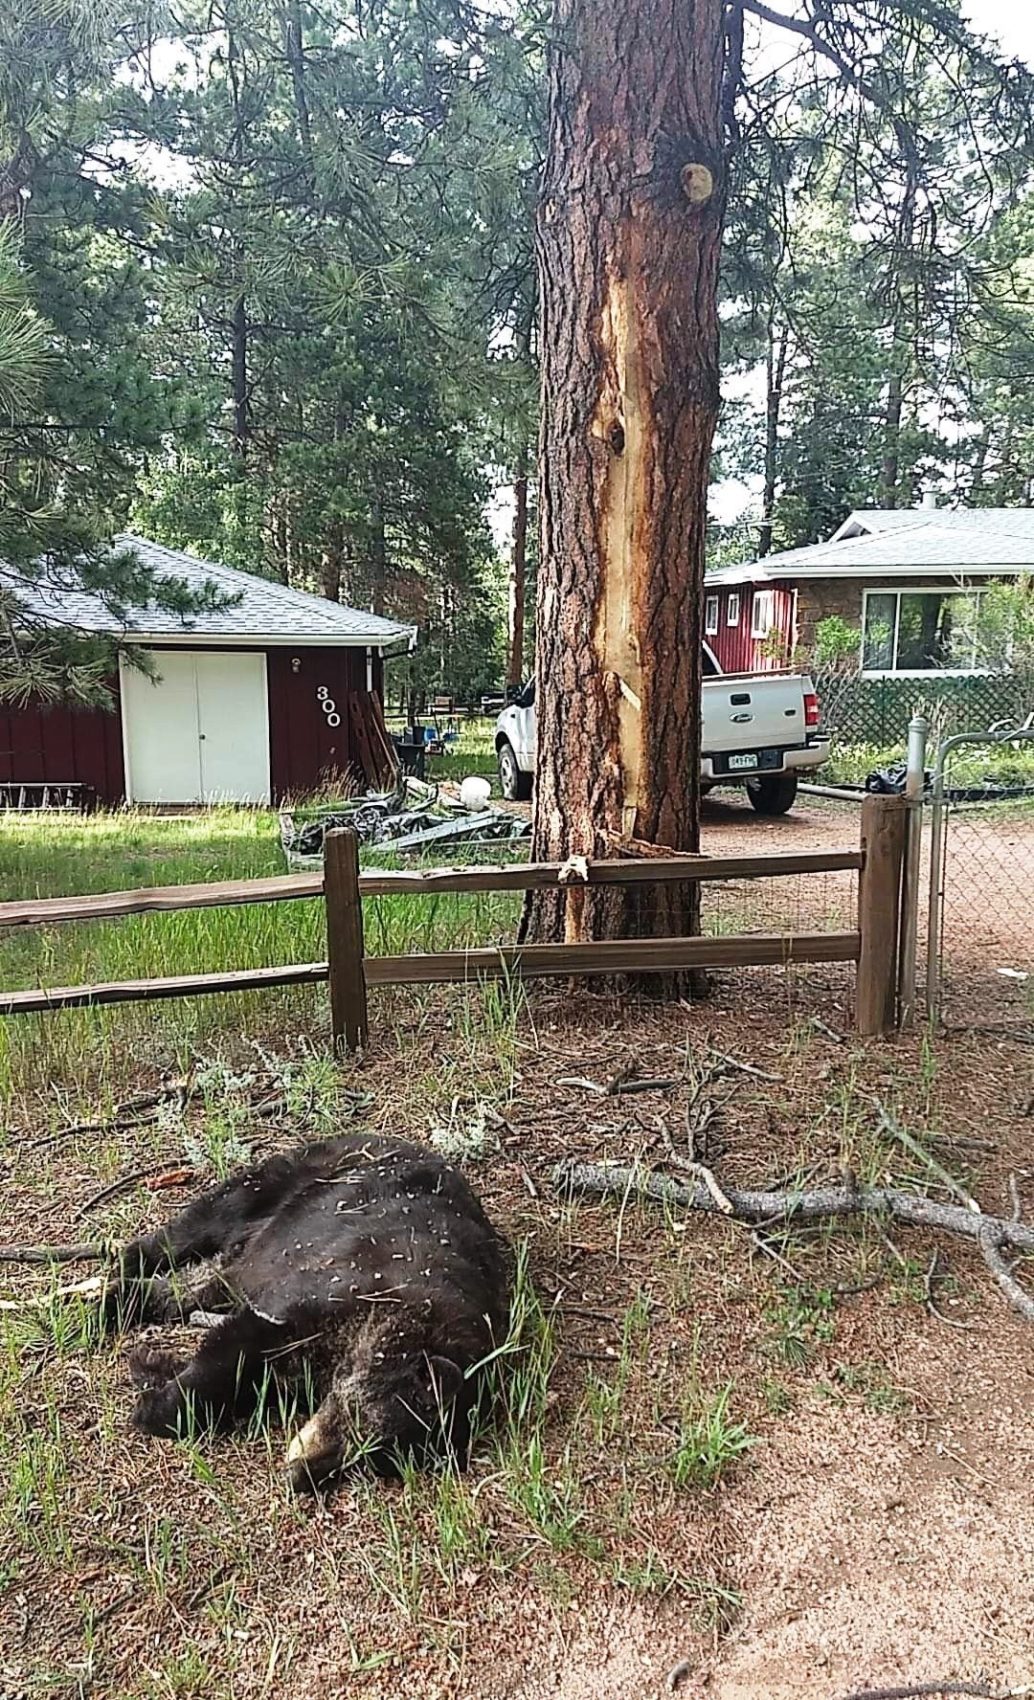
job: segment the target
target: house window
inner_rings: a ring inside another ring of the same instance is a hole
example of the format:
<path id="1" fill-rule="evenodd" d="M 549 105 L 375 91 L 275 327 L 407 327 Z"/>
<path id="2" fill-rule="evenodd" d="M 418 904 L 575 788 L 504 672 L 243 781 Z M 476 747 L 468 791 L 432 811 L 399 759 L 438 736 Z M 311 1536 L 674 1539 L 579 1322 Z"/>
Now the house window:
<path id="1" fill-rule="evenodd" d="M 968 672 L 986 664 L 987 648 L 981 620 L 982 593 L 943 589 L 865 592 L 863 608 L 863 671 L 873 673 Z"/>
<path id="2" fill-rule="evenodd" d="M 771 589 L 754 592 L 752 608 L 752 637 L 758 639 L 766 639 L 775 624 L 775 612 L 774 593 Z"/>
<path id="3" fill-rule="evenodd" d="M 740 596 L 737 592 L 728 597 L 726 616 L 726 623 L 728 627 L 738 627 L 740 619 Z"/>
<path id="4" fill-rule="evenodd" d="M 705 600 L 705 635 L 715 635 L 719 628 L 719 597 L 715 595 L 708 595 Z"/>

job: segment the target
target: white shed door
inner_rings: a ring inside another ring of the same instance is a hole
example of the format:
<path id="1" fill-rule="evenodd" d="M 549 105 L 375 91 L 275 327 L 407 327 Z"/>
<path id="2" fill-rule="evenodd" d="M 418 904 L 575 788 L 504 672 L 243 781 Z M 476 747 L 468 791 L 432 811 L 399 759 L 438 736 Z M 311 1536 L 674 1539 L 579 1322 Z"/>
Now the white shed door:
<path id="1" fill-rule="evenodd" d="M 165 651 L 152 653 L 157 676 L 153 681 L 131 667 L 121 668 L 122 705 L 127 772 L 127 796 L 131 802 L 177 803 L 235 801 L 268 802 L 270 795 L 268 712 L 265 657 L 262 653 Z"/>
<path id="2" fill-rule="evenodd" d="M 267 803 L 270 799 L 269 735 L 266 658 L 261 652 L 197 652 L 195 657 L 199 716 L 202 791 L 205 802 L 236 801 Z"/>

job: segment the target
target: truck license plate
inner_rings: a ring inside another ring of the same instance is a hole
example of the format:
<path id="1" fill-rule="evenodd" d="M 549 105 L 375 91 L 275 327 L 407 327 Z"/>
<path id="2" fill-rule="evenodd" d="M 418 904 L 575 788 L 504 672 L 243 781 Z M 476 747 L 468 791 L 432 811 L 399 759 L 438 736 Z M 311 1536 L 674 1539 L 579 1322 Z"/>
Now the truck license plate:
<path id="1" fill-rule="evenodd" d="M 758 756 L 754 753 L 730 754 L 728 761 L 729 771 L 754 770 L 757 766 Z"/>

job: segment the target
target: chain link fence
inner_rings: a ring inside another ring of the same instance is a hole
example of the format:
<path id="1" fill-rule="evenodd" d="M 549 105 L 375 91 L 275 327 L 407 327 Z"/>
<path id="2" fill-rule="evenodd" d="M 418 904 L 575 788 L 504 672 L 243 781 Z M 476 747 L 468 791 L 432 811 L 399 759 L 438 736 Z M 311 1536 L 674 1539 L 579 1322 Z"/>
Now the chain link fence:
<path id="1" fill-rule="evenodd" d="M 931 1015 L 948 1025 L 1027 1024 L 1034 1022 L 1034 729 L 961 733 L 941 741 L 934 769 L 929 834 L 929 894 L 926 949 L 927 1005 Z"/>

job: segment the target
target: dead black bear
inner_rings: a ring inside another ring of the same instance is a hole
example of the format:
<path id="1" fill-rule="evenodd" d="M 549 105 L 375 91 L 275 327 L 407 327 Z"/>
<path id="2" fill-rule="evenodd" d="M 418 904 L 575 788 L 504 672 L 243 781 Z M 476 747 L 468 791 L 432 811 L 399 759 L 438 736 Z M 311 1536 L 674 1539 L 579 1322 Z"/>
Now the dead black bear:
<path id="1" fill-rule="evenodd" d="M 187 1321 L 200 1310 L 212 1324 L 187 1362 L 144 1348 L 131 1355 L 131 1370 L 142 1391 L 132 1420 L 150 1434 L 177 1435 L 190 1425 L 228 1428 L 250 1415 L 271 1385 L 312 1412 L 287 1452 L 292 1484 L 298 1491 L 321 1485 L 360 1458 L 389 1473 L 401 1455 L 467 1457 L 471 1418 L 485 1386 L 484 1362 L 504 1337 L 507 1295 L 503 1245 L 462 1173 L 424 1148 L 383 1137 L 344 1136 L 273 1158 L 205 1193 L 160 1228 L 125 1247 L 105 1302 L 112 1322 Z M 204 1261 L 192 1286 L 165 1273 Z"/>

